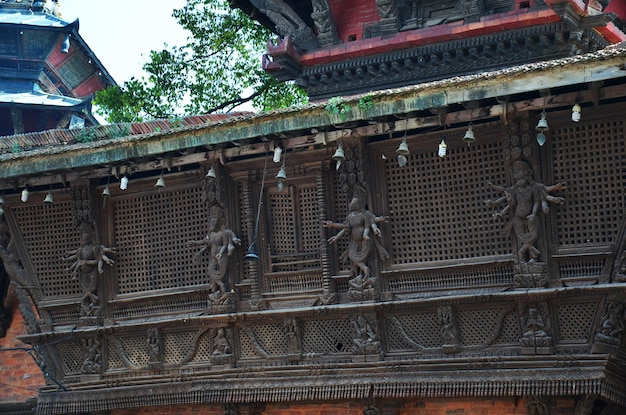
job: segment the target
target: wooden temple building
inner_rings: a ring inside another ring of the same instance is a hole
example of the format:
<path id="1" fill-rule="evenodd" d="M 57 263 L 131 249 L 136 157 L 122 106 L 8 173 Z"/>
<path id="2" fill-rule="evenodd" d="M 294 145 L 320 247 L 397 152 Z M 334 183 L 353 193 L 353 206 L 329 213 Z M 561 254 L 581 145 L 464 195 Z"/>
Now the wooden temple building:
<path id="1" fill-rule="evenodd" d="M 99 124 L 91 112 L 92 93 L 115 84 L 112 78 L 79 34 L 79 21 L 66 22 L 60 14 L 60 7 L 57 0 L 44 1 L 1 0 L 0 5 L 0 136 L 72 127 L 91 126 Z"/>
<path id="2" fill-rule="evenodd" d="M 626 413 L 626 204 L 626 52 L 623 2 L 568 0 L 450 0 L 440 1 L 352 0 L 235 0 L 232 4 L 275 32 L 262 63 L 278 79 L 293 80 L 307 89 L 314 103 L 272 112 L 211 116 L 14 135 L 0 139 L 1 232 L 0 250 L 9 297 L 17 298 L 24 329 L 17 337 L 26 345 L 11 352 L 37 361 L 45 378 L 31 407 L 37 414 L 370 415 L 614 415 Z M 24 152 L 10 151 L 15 142 L 24 143 Z"/>

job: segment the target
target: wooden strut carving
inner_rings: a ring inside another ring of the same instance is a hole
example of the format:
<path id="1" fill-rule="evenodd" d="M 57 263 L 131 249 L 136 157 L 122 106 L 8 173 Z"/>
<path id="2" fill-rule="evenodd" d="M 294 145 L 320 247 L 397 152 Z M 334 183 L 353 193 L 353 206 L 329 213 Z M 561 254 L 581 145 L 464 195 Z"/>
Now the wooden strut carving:
<path id="1" fill-rule="evenodd" d="M 317 38 L 321 46 L 330 46 L 339 43 L 340 41 L 330 7 L 327 0 L 312 0 L 313 13 L 311 15 L 317 30 Z"/>
<path id="2" fill-rule="evenodd" d="M 194 255 L 193 259 L 196 260 L 204 253 L 208 251 L 210 255 L 207 269 L 207 273 L 209 280 L 208 308 L 210 312 L 230 312 L 234 310 L 234 302 L 233 293 L 227 290 L 224 280 L 228 272 L 228 264 L 229 258 L 235 250 L 235 246 L 241 244 L 241 241 L 232 230 L 226 229 L 224 210 L 218 206 L 212 206 L 210 210 L 209 227 L 209 231 L 203 239 L 190 241 L 186 244 L 189 246 L 201 246 L 202 248 Z"/>
<path id="3" fill-rule="evenodd" d="M 349 293 L 354 301 L 372 300 L 376 299 L 377 289 L 377 278 L 371 275 L 368 263 L 371 252 L 374 247 L 382 261 L 390 258 L 379 238 L 383 236 L 377 224 L 386 219 L 376 216 L 364 207 L 364 202 L 356 197 L 350 202 L 350 212 L 343 224 L 326 221 L 322 222 L 324 227 L 341 229 L 339 233 L 328 239 L 328 243 L 334 243 L 346 234 L 349 234 L 350 239 L 348 250 L 341 255 L 342 259 L 349 258 L 352 263 L 352 274 L 353 278 L 349 280 Z"/>
<path id="4" fill-rule="evenodd" d="M 313 31 L 307 24 L 291 7 L 281 0 L 251 0 L 251 3 L 263 13 L 268 16 L 275 25 L 277 32 L 283 36 L 288 36 L 292 38 L 295 45 L 304 50 L 308 50 L 315 49 L 319 47 L 317 40 Z"/>
<path id="5" fill-rule="evenodd" d="M 73 251 L 66 252 L 65 261 L 74 261 L 67 269 L 71 274 L 73 279 L 78 279 L 83 295 L 81 299 L 81 324 L 90 325 L 97 325 L 101 323 L 102 317 L 102 309 L 98 293 L 100 276 L 104 271 L 104 264 L 113 265 L 114 261 L 108 255 L 116 252 L 115 248 L 107 247 L 98 243 L 95 238 L 95 230 L 92 224 L 84 221 L 80 226 L 81 240 L 81 246 Z"/>

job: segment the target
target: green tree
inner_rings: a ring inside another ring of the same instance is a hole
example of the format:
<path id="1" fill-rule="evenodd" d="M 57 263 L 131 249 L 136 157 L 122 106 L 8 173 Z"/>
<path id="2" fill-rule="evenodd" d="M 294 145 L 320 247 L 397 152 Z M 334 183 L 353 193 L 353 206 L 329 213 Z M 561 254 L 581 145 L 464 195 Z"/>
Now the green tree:
<path id="1" fill-rule="evenodd" d="M 256 110 L 269 110 L 306 102 L 306 93 L 292 83 L 281 83 L 261 69 L 260 58 L 272 33 L 238 9 L 230 9 L 227 0 L 188 0 L 184 8 L 174 10 L 173 15 L 181 26 L 189 32 L 187 45 L 170 47 L 166 44 L 162 51 L 150 51 L 149 60 L 143 67 L 148 77 L 133 78 L 122 85 L 97 92 L 94 101 L 96 111 L 112 123 L 140 121 L 157 118 L 170 118 L 175 116 L 229 111 L 249 101 Z"/>

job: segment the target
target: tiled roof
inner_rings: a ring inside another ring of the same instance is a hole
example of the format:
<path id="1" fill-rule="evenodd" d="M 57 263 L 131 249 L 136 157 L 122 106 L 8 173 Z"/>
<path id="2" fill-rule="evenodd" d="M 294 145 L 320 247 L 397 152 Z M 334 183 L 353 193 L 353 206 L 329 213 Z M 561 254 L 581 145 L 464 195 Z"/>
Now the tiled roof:
<path id="1" fill-rule="evenodd" d="M 247 116 L 253 114 L 246 112 L 236 112 L 224 114 L 206 114 L 173 119 L 163 119 L 144 122 L 128 123 L 123 123 L 80 129 L 58 129 L 0 137 L 0 153 L 19 152 L 54 146 L 64 146 L 80 142 L 95 141 L 134 135 L 161 133 L 180 128 L 218 123 L 236 117 Z"/>
<path id="2" fill-rule="evenodd" d="M 0 137 L 0 155 L 0 160 L 25 156 L 29 154 L 6 154 L 27 152 L 39 155 L 63 152 L 69 144 L 93 141 L 92 147 L 113 144 L 117 138 L 127 137 L 127 141 L 136 141 L 163 135 L 169 132 L 185 130 L 196 130 L 211 125 L 230 124 L 234 125 L 244 119 L 240 133 L 258 130 L 262 124 L 263 134 L 272 134 L 274 129 L 280 127 L 284 132 L 286 118 L 300 117 L 306 118 L 311 116 L 312 111 L 318 111 L 326 105 L 323 101 L 306 105 L 258 113 L 245 112 L 192 116 L 179 119 L 159 120 L 129 124 L 119 124 L 71 130 L 51 130 L 42 132 Z M 370 92 L 371 97 L 378 100 L 396 100 L 400 97 L 416 96 L 431 93 L 447 93 L 471 86 L 481 85 L 485 87 L 508 84 L 521 76 L 564 69 L 571 67 L 583 68 L 590 64 L 612 59 L 626 59 L 626 41 L 592 53 L 548 61 L 538 62 L 492 71 L 449 78 L 442 80 L 398 88 Z M 227 140 L 237 140 L 237 134 L 222 135 L 225 130 L 220 129 L 220 142 Z M 346 104 L 356 106 L 360 96 L 345 97 Z M 620 68 L 626 77 L 626 62 Z M 324 121 L 332 124 L 333 120 L 329 119 Z M 88 134 L 90 140 L 82 140 Z M 272 124 L 271 128 L 264 124 Z"/>

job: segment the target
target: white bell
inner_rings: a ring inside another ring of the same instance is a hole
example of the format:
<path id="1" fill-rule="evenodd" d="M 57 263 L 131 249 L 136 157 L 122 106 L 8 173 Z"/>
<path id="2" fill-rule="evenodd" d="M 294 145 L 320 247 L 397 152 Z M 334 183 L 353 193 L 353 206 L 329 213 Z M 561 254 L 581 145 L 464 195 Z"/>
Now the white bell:
<path id="1" fill-rule="evenodd" d="M 468 146 L 476 141 L 474 133 L 472 127 L 471 123 L 469 126 L 468 124 L 468 128 L 463 139 L 465 141 L 468 143 Z"/>
<path id="2" fill-rule="evenodd" d="M 157 180 L 155 184 L 155 187 L 160 188 L 164 188 L 166 187 L 165 182 L 163 176 L 160 176 Z"/>
<path id="3" fill-rule="evenodd" d="M 536 127 L 536 130 L 540 132 L 544 132 L 549 130 L 549 127 L 547 122 L 546 115 L 545 111 L 541 113 L 541 118 Z"/>
<path id="4" fill-rule="evenodd" d="M 107 184 L 102 193 L 102 195 L 106 197 L 110 196 L 110 189 L 108 184 Z"/>
<path id="5" fill-rule="evenodd" d="M 52 193 L 53 192 L 49 191 L 46 196 L 43 202 L 47 204 L 52 204 L 54 202 Z"/>
<path id="6" fill-rule="evenodd" d="M 213 166 L 211 166 L 205 177 L 210 178 L 216 178 L 216 172 Z"/>
<path id="7" fill-rule="evenodd" d="M 403 139 L 398 148 L 396 151 L 397 154 L 400 155 L 406 156 L 410 154 L 410 151 L 408 147 L 407 143 L 405 139 Z"/>

